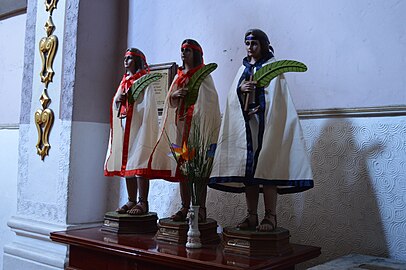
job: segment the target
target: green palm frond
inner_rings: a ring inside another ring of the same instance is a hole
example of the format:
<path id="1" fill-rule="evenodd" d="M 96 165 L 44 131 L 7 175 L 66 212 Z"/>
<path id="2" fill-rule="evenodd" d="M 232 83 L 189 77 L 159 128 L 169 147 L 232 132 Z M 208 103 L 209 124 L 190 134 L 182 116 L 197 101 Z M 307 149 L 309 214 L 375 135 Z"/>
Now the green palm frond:
<path id="1" fill-rule="evenodd" d="M 130 104 L 132 104 L 136 101 L 143 90 L 153 82 L 159 80 L 162 76 L 162 74 L 156 73 L 151 73 L 143 76 L 134 83 L 131 87 L 130 91 L 130 95 L 128 96 L 128 100 Z"/>
<path id="2" fill-rule="evenodd" d="M 185 107 L 187 108 L 195 103 L 198 97 L 199 89 L 204 79 L 212 72 L 217 68 L 217 64 L 213 63 L 211 63 L 204 66 L 193 74 L 189 81 L 187 85 L 188 91 L 188 93 L 185 98 Z"/>
<path id="3" fill-rule="evenodd" d="M 255 73 L 252 80 L 257 81 L 257 87 L 264 87 L 268 86 L 272 79 L 283 73 L 290 72 L 304 72 L 307 70 L 307 66 L 300 62 L 292 60 L 281 60 L 269 64 L 264 66 Z"/>

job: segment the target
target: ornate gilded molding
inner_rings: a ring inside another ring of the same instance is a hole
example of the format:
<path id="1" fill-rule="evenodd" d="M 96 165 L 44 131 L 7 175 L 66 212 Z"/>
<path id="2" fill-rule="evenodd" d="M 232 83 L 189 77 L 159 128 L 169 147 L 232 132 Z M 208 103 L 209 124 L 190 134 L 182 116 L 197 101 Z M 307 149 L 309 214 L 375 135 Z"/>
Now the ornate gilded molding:
<path id="1" fill-rule="evenodd" d="M 47 21 L 44 26 L 44 29 L 48 37 L 53 33 L 55 29 L 55 25 L 54 24 L 51 16 L 50 15 Z"/>
<path id="2" fill-rule="evenodd" d="M 45 84 L 46 88 L 52 80 L 54 73 L 53 67 L 52 67 L 56 52 L 58 43 L 58 40 L 56 36 L 52 34 L 55 28 L 55 27 L 50 16 L 44 27 L 44 28 L 48 36 L 42 38 L 39 43 L 39 49 L 42 62 L 42 66 L 40 74 L 41 80 Z"/>
<path id="3" fill-rule="evenodd" d="M 52 66 L 55 56 L 57 45 L 57 37 L 53 35 L 49 37 L 45 37 L 40 40 L 39 47 L 42 63 L 42 68 L 40 73 L 41 81 L 41 82 L 45 83 L 46 88 L 48 86 L 49 82 L 52 82 L 52 80 L 54 73 Z"/>
<path id="4" fill-rule="evenodd" d="M 45 0 L 45 7 L 47 12 L 50 12 L 50 15 L 52 15 L 53 10 L 57 8 L 57 4 L 58 0 Z"/>
<path id="5" fill-rule="evenodd" d="M 37 154 L 40 155 L 42 160 L 43 160 L 46 154 L 47 156 L 49 151 L 50 145 L 48 141 L 49 137 L 49 133 L 53 123 L 54 117 L 53 111 L 48 108 L 47 107 L 51 101 L 46 92 L 46 89 L 44 89 L 40 99 L 41 104 L 43 109 L 38 109 L 35 113 L 35 123 L 37 128 L 38 134 L 38 138 L 36 146 Z"/>
<path id="6" fill-rule="evenodd" d="M 35 113 L 34 118 L 38 134 L 38 138 L 36 146 L 37 154 L 40 155 L 43 161 L 50 149 L 49 138 L 50 131 L 54 121 L 54 114 L 52 110 L 47 107 L 51 101 L 47 93 L 48 85 L 52 81 L 54 74 L 53 65 L 58 45 L 58 38 L 53 33 L 55 29 L 55 26 L 52 19 L 52 11 L 56 8 L 57 0 L 45 0 L 45 8 L 48 13 L 49 11 L 49 17 L 44 26 L 44 29 L 46 33 L 46 37 L 41 38 L 39 45 L 39 50 L 42 62 L 40 77 L 42 83 L 44 83 L 45 87 L 40 98 L 42 109 L 38 109 Z"/>

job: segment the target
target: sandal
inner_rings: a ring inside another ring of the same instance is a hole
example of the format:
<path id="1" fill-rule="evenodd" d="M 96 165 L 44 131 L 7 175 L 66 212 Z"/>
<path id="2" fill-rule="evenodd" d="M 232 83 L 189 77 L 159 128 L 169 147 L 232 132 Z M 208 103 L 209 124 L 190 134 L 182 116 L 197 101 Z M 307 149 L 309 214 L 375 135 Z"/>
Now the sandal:
<path id="1" fill-rule="evenodd" d="M 242 230 L 246 230 L 255 229 L 258 225 L 258 215 L 253 213 L 249 210 L 247 215 L 242 222 L 241 222 L 237 225 L 237 229 L 238 228 Z M 255 218 L 254 224 L 251 223 L 252 218 Z"/>
<path id="2" fill-rule="evenodd" d="M 143 215 L 148 213 L 149 211 L 148 201 L 145 200 L 141 197 L 139 197 L 139 200 L 137 204 L 127 211 L 127 214 L 132 215 Z"/>
<path id="3" fill-rule="evenodd" d="M 271 232 L 277 229 L 277 221 L 276 214 L 272 214 L 271 211 L 272 210 L 267 210 L 266 209 L 264 218 L 261 222 L 260 225 L 259 225 L 256 227 L 257 231 L 264 232 Z M 274 223 L 272 223 L 271 218 L 275 219 L 274 220 Z"/>
<path id="4" fill-rule="evenodd" d="M 189 207 L 188 207 L 183 204 L 182 203 L 182 208 L 177 212 L 173 215 L 171 217 L 172 220 L 175 221 L 186 221 L 188 212 L 189 212 Z"/>
<path id="5" fill-rule="evenodd" d="M 128 212 L 127 211 L 134 207 L 136 204 L 136 202 L 132 200 L 129 198 L 128 197 L 128 202 L 122 206 L 116 209 L 115 211 L 120 214 L 124 214 Z"/>

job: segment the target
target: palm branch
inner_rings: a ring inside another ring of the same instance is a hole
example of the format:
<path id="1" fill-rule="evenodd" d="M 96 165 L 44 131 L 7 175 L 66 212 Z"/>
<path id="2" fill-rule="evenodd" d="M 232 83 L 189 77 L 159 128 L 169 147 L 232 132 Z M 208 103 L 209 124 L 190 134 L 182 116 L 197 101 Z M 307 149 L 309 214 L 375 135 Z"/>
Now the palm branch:
<path id="1" fill-rule="evenodd" d="M 187 108 L 195 103 L 198 97 L 199 89 L 204 79 L 213 71 L 217 68 L 217 64 L 213 63 L 211 63 L 204 66 L 193 74 L 190 79 L 187 85 L 188 91 L 188 93 L 185 98 L 185 107 Z"/>
<path id="2" fill-rule="evenodd" d="M 136 101 L 143 90 L 153 82 L 159 80 L 162 76 L 162 74 L 156 73 L 151 73 L 143 76 L 139 79 L 133 83 L 131 87 L 129 97 L 128 95 L 128 100 L 130 104 L 132 104 Z"/>
<path id="3" fill-rule="evenodd" d="M 304 72 L 307 70 L 307 66 L 300 62 L 292 60 L 281 60 L 269 64 L 264 66 L 255 73 L 252 79 L 257 82 L 256 87 L 264 87 L 268 86 L 272 79 L 283 73 L 290 72 Z"/>

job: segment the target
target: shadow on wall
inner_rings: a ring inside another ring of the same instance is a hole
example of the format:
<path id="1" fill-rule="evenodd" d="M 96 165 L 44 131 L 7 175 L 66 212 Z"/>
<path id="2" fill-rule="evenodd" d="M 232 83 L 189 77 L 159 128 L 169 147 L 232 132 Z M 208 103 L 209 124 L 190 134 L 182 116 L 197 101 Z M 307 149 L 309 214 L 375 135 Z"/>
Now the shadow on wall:
<path id="1" fill-rule="evenodd" d="M 148 199 L 149 203 L 149 210 L 158 214 L 158 218 L 164 218 L 169 217 L 173 214 L 180 209 L 181 205 L 179 188 L 179 184 L 170 182 L 164 180 L 156 179 L 151 179 L 150 182 L 150 187 Z M 127 194 L 125 180 L 124 178 L 116 177 L 110 177 L 111 181 L 109 183 L 108 192 L 109 190 L 107 207 L 106 211 L 113 211 L 119 207 L 127 202 Z"/>
<path id="2" fill-rule="evenodd" d="M 318 258 L 310 262 L 307 266 L 315 265 L 351 253 L 357 253 L 378 256 L 388 256 L 387 241 L 374 188 L 373 176 L 369 174 L 368 161 L 376 159 L 384 146 L 382 142 L 373 137 L 372 133 L 367 128 L 354 126 L 349 120 L 330 119 L 322 121 L 320 128 L 313 121 L 311 126 L 304 130 L 308 148 L 311 149 L 311 156 L 315 186 L 312 190 L 299 194 L 280 197 L 278 213 L 281 225 L 291 230 L 291 242 L 320 246 L 323 254 Z"/>
<path id="3" fill-rule="evenodd" d="M 207 216 L 216 220 L 218 224 L 222 228 L 229 226 L 235 226 L 245 217 L 247 212 L 246 205 L 245 197 L 244 193 L 234 193 L 219 191 L 208 187 L 208 194 L 206 204 L 207 212 Z M 262 205 L 262 201 L 261 199 L 259 205 Z"/>
<path id="4" fill-rule="evenodd" d="M 126 200 L 127 198 L 127 193 L 125 190 L 125 180 L 124 178 L 116 177 L 108 177 L 109 181 L 108 182 L 108 189 L 107 187 L 108 193 L 106 194 L 107 198 L 107 207 L 106 212 L 113 211 L 123 204 L 127 202 Z M 123 193 L 124 197 L 120 195 Z M 123 197 L 122 201 L 120 198 Z M 121 191 L 124 190 L 124 192 Z"/>
<path id="5" fill-rule="evenodd" d="M 398 145 L 403 148 L 404 140 L 398 139 L 402 134 L 395 135 L 393 130 L 378 130 L 382 127 L 381 120 L 351 119 L 321 119 L 301 122 L 308 149 L 311 155 L 315 187 L 306 192 L 278 197 L 278 225 L 290 230 L 292 242 L 322 247 L 322 256 L 298 268 L 316 265 L 350 253 L 357 253 L 376 256 L 393 256 L 393 245 L 387 222 L 402 222 L 402 213 L 387 218 L 385 212 L 399 205 L 391 200 L 392 192 L 396 192 L 395 197 L 402 193 L 401 180 L 389 177 L 398 173 L 387 172 L 391 167 L 383 164 L 394 160 L 398 165 L 404 163 L 404 158 L 395 156 L 399 152 Z M 208 189 L 207 208 L 208 216 L 217 220 L 222 227 L 236 225 L 246 214 L 245 194 L 234 194 Z M 152 180 L 150 192 L 150 207 L 152 211 L 157 211 L 160 218 L 169 216 L 175 212 L 180 205 L 178 184 L 159 180 Z M 120 185 L 117 178 L 109 182 L 111 198 L 109 204 L 117 207 L 120 195 L 125 199 L 125 185 Z M 259 215 L 263 214 L 262 195 L 260 201 Z M 387 182 L 394 182 L 393 186 L 388 186 Z"/>

